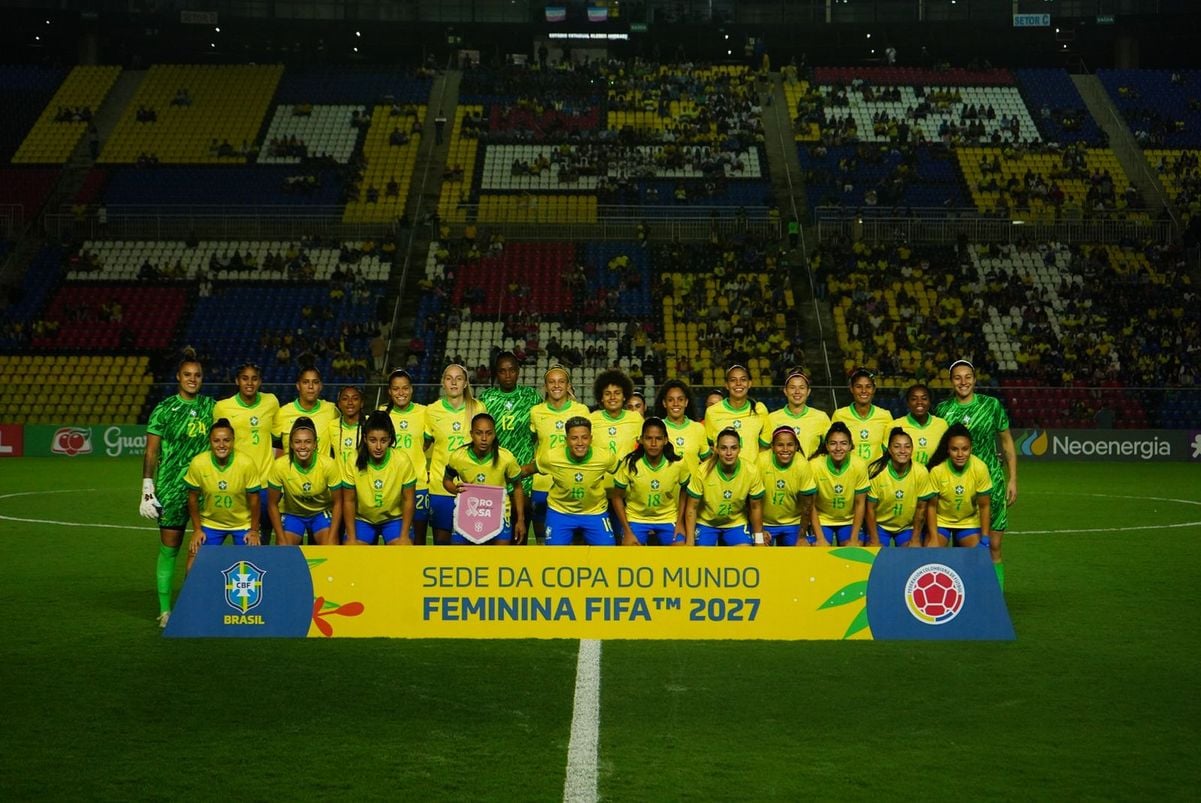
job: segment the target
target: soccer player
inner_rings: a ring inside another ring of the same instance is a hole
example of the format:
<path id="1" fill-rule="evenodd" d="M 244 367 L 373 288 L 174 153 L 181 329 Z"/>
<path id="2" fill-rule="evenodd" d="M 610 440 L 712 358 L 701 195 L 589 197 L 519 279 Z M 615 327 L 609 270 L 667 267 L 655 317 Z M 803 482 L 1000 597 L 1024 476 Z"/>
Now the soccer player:
<path id="1" fill-rule="evenodd" d="M 526 541 L 525 499 L 522 478 L 522 469 L 512 453 L 497 443 L 496 422 L 492 415 L 480 412 L 472 418 L 469 443 L 450 453 L 443 479 L 445 490 L 455 496 L 461 493 L 464 484 L 470 484 L 511 488 L 512 502 L 509 493 L 505 494 L 504 527 L 501 533 L 487 543 L 494 545 L 522 544 Z M 475 544 L 456 530 L 451 538 L 454 544 Z"/>
<path id="2" fill-rule="evenodd" d="M 611 500 L 611 507 L 623 535 L 623 546 L 656 544 L 662 546 L 684 545 L 686 541 L 684 525 L 684 490 L 690 481 L 690 467 L 676 452 L 670 440 L 667 425 L 662 419 L 652 416 L 643 422 L 638 447 L 626 456 L 619 465 L 614 486 L 616 491 Z"/>
<path id="3" fill-rule="evenodd" d="M 606 506 L 607 496 L 613 492 L 612 476 L 617 469 L 617 460 L 607 448 L 593 448 L 591 420 L 582 416 L 573 416 L 564 423 L 566 447 L 549 447 L 538 450 L 535 460 L 535 470 L 550 477 L 552 487 L 548 493 L 546 521 L 546 544 L 552 546 L 571 545 L 577 536 L 591 546 L 615 546 L 615 541 Z"/>
<path id="4" fill-rule="evenodd" d="M 1018 492 L 1017 454 L 1009 426 L 1008 416 L 1000 401 L 993 397 L 975 393 L 976 376 L 973 364 L 964 358 L 951 363 L 950 374 L 954 396 L 938 405 L 935 412 L 950 424 L 963 423 L 971 433 L 975 454 L 988 468 L 993 481 L 993 488 L 990 509 L 989 546 L 991 556 L 1000 586 L 1004 591 L 1005 573 L 1002 551 L 1002 541 L 1008 526 L 1007 517 L 1008 507 L 1016 503 Z"/>
<path id="5" fill-rule="evenodd" d="M 645 418 L 647 414 L 647 408 L 646 399 L 643 393 L 638 390 L 634 390 L 628 398 L 625 405 L 626 409 L 635 413 L 640 417 Z"/>
<path id="6" fill-rule="evenodd" d="M 235 544 L 256 546 L 260 544 L 259 469 L 252 460 L 234 449 L 235 432 L 227 419 L 217 419 L 209 431 L 209 452 L 196 455 L 189 464 L 184 480 L 188 490 L 188 511 L 193 524 L 193 534 L 189 543 L 187 568 L 189 572 L 200 546 L 207 544 L 223 545 L 226 538 L 232 536 Z"/>
<path id="7" fill-rule="evenodd" d="M 914 459 L 914 445 L 912 437 L 898 425 L 890 431 L 886 454 L 869 465 L 868 472 L 870 483 L 865 510 L 866 528 L 869 546 L 921 547 L 925 525 L 927 504 L 936 494 L 925 466 Z"/>
<path id="8" fill-rule="evenodd" d="M 725 428 L 732 428 L 742 439 L 741 458 L 753 466 L 757 463 L 761 434 L 767 426 L 768 411 L 765 405 L 750 398 L 749 393 L 753 381 L 748 369 L 741 365 L 733 365 L 727 369 L 725 376 L 727 397 L 707 409 L 704 421 L 709 442 L 716 448 L 716 435 Z"/>
<path id="9" fill-rule="evenodd" d="M 411 533 L 414 544 L 425 545 L 429 515 L 429 491 L 428 464 L 424 438 L 426 406 L 412 401 L 413 387 L 411 375 L 402 368 L 390 372 L 388 379 L 388 402 L 383 409 L 388 413 L 393 423 L 395 436 L 395 449 L 403 451 L 412 464 L 417 475 L 417 483 L 415 489 L 415 509 Z"/>
<path id="10" fill-rule="evenodd" d="M 277 449 L 276 457 L 283 455 L 284 438 L 290 433 L 293 421 L 302 416 L 310 418 L 316 427 L 318 452 L 324 454 L 333 454 L 329 429 L 339 414 L 335 405 L 320 398 L 323 387 L 322 377 L 317 368 L 310 365 L 300 369 L 296 382 L 297 398 L 290 403 L 281 406 L 275 417 L 272 433 L 273 441 Z"/>
<path id="11" fill-rule="evenodd" d="M 700 467 L 696 476 L 689 481 L 685 513 L 686 544 L 701 546 L 746 546 L 767 544 L 763 529 L 762 501 L 765 491 L 757 466 L 751 462 L 741 459 L 741 434 L 731 427 L 721 430 L 716 436 L 714 454 Z"/>
<path id="12" fill-rule="evenodd" d="M 509 451 L 522 467 L 534 458 L 534 438 L 530 423 L 531 410 L 543 401 L 541 394 L 531 386 L 519 385 L 520 363 L 514 354 L 506 351 L 499 354 L 494 361 L 493 375 L 494 385 L 481 391 L 478 398 L 495 422 L 496 437 L 500 447 Z M 532 492 L 532 478 L 527 476 L 523 480 L 523 498 L 526 504 L 530 504 Z M 531 518 L 528 510 L 523 510 L 523 519 L 527 521 Z M 518 543 L 525 543 L 523 537 Z"/>
<path id="13" fill-rule="evenodd" d="M 187 487 L 183 478 L 193 458 L 209 447 L 209 429 L 213 420 L 214 399 L 200 393 L 203 377 L 203 369 L 194 351 L 187 349 L 177 369 L 177 392 L 158 404 L 151 413 L 147 427 L 147 443 L 143 463 L 142 495 L 139 511 L 144 518 L 157 519 L 160 532 L 160 543 L 156 566 L 156 585 L 160 610 L 157 624 L 165 629 L 171 612 L 171 584 L 185 529 L 189 520 Z"/>
<path id="14" fill-rule="evenodd" d="M 774 432 L 781 426 L 789 426 L 794 430 L 802 456 L 807 460 L 815 454 L 831 422 L 829 416 L 824 412 L 806 405 L 811 393 L 811 382 L 809 376 L 800 367 L 789 370 L 784 386 L 785 406 L 771 413 L 768 418 L 768 431 Z M 761 439 L 760 444 L 762 448 L 767 449 L 770 443 Z"/>
<path id="15" fill-rule="evenodd" d="M 598 374 L 594 383 L 594 394 L 598 408 L 591 415 L 594 439 L 597 445 L 608 449 L 615 458 L 620 460 L 636 448 L 643 421 L 642 417 L 626 408 L 627 401 L 634 392 L 631 380 L 623 371 L 611 369 Z"/>
<path id="16" fill-rule="evenodd" d="M 685 382 L 677 379 L 670 379 L 661 386 L 656 399 L 653 414 L 665 421 L 669 438 L 676 454 L 686 461 L 690 473 L 694 475 L 701 462 L 709 457 L 711 453 L 703 424 L 691 418 L 692 406 L 691 390 Z"/>
<path id="17" fill-rule="evenodd" d="M 961 423 L 953 423 L 948 429 L 928 463 L 930 480 L 937 494 L 937 503 L 929 506 L 927 512 L 928 545 L 938 547 L 953 546 L 990 548 L 990 510 L 994 481 L 986 464 L 973 454 L 973 438 L 967 427 Z"/>
<path id="18" fill-rule="evenodd" d="M 385 545 L 411 545 L 411 524 L 415 509 L 416 474 L 406 454 L 394 448 L 395 434 L 390 417 L 383 410 L 370 413 L 362 427 L 362 438 L 355 464 L 355 472 L 349 494 L 344 494 L 343 507 L 347 545 L 374 545 L 381 539 Z"/>
<path id="19" fill-rule="evenodd" d="M 348 477 L 357 456 L 357 452 L 362 405 L 362 392 L 355 386 L 344 386 L 339 391 L 336 406 L 338 415 L 329 428 L 330 440 L 337 464 L 346 468 Z"/>
<path id="20" fill-rule="evenodd" d="M 817 454 L 809 460 L 817 490 L 811 514 L 811 526 L 815 543 L 824 546 L 858 544 L 864 539 L 863 530 L 866 496 L 870 487 L 866 464 L 853 453 L 851 434 L 846 424 L 840 421 L 833 421 Z"/>
<path id="21" fill-rule="evenodd" d="M 568 370 L 561 366 L 552 366 L 544 376 L 545 401 L 530 410 L 530 427 L 535 446 L 535 455 L 545 450 L 562 450 L 566 445 L 565 422 L 574 417 L 588 417 L 590 413 L 586 405 L 576 400 Z M 532 502 L 535 536 L 539 544 L 546 540 L 545 526 L 548 495 L 552 484 L 549 476 L 535 472 L 535 464 L 532 460 L 523 465 L 523 473 L 532 476 Z"/>
<path id="22" fill-rule="evenodd" d="M 800 452 L 800 442 L 792 425 L 784 424 L 773 430 L 768 450 L 759 453 L 758 468 L 766 491 L 763 504 L 764 531 L 772 543 L 779 546 L 811 546 L 810 541 L 801 534 L 809 525 L 816 486 L 808 460 Z"/>
<path id="23" fill-rule="evenodd" d="M 260 479 L 263 490 L 260 494 L 260 511 L 266 511 L 268 502 L 267 495 L 268 479 L 275 457 L 272 447 L 271 431 L 279 408 L 278 398 L 274 394 L 261 392 L 262 381 L 260 368 L 252 363 L 245 363 L 237 369 L 235 376 L 237 393 L 216 403 L 213 413 L 214 418 L 227 418 L 235 430 L 235 451 L 251 458 L 260 469 Z M 262 534 L 263 544 L 270 543 L 270 531 Z"/>
<path id="24" fill-rule="evenodd" d="M 430 478 L 430 518 L 433 524 L 435 544 L 446 545 L 451 543 L 453 511 L 455 496 L 446 490 L 440 479 L 444 476 L 449 454 L 467 442 L 473 417 L 484 410 L 483 405 L 474 400 L 467 372 L 464 366 L 451 364 L 444 369 L 441 381 L 443 392 L 442 399 L 426 407 L 424 438 L 430 450 L 429 474 Z"/>
<path id="25" fill-rule="evenodd" d="M 289 435 L 287 453 L 275 461 L 270 472 L 268 514 L 279 544 L 296 546 L 303 544 L 306 533 L 317 545 L 338 545 L 335 523 L 339 528 L 343 522 L 342 507 L 345 468 L 336 459 L 316 452 L 316 427 L 310 418 L 300 417 L 294 421 Z"/>
<path id="26" fill-rule="evenodd" d="M 725 392 L 719 389 L 715 389 L 708 392 L 705 397 L 704 408 L 702 412 L 702 421 L 708 418 L 708 410 L 715 405 L 721 403 L 726 397 Z"/>
<path id="27" fill-rule="evenodd" d="M 909 435 L 913 443 L 913 461 L 924 466 L 945 432 L 948 425 L 944 419 L 930 413 L 931 401 L 931 394 L 929 389 L 924 383 L 912 384 L 906 391 L 905 398 L 908 414 L 892 421 L 891 428 L 901 428 Z"/>
<path id="28" fill-rule="evenodd" d="M 887 433 L 891 427 L 892 417 L 888 411 L 873 404 L 876 388 L 874 373 L 864 368 L 857 368 L 850 376 L 849 385 L 853 400 L 851 404 L 837 409 L 831 417 L 831 422 L 844 422 L 852 436 L 852 443 L 858 457 L 865 463 L 875 460 L 883 454 Z"/>

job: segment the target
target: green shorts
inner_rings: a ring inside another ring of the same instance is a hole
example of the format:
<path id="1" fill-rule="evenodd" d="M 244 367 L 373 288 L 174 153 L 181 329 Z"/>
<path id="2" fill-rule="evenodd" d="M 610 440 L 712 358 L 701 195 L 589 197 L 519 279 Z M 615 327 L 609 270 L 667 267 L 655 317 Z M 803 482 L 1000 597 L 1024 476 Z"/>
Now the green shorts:
<path id="1" fill-rule="evenodd" d="M 1005 532 L 1008 528 L 1007 507 L 1007 480 L 1003 469 L 990 467 L 990 472 L 993 482 L 993 489 L 990 495 L 990 514 L 991 531 Z"/>
<path id="2" fill-rule="evenodd" d="M 188 504 L 188 490 L 186 485 L 179 483 L 156 489 L 156 495 L 162 507 L 158 521 L 160 529 L 186 530 L 189 519 Z"/>

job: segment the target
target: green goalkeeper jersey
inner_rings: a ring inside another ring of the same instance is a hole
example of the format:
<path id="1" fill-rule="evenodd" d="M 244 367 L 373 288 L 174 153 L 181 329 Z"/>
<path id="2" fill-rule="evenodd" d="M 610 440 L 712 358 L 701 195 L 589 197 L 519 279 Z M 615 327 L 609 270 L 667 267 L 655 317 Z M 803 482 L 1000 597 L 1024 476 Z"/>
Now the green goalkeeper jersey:
<path id="1" fill-rule="evenodd" d="M 972 401 L 965 404 L 954 398 L 945 400 L 938 405 L 935 414 L 946 420 L 948 426 L 960 423 L 967 427 L 972 437 L 973 447 L 972 453 L 985 462 L 994 478 L 1001 472 L 1002 467 L 997 444 L 998 433 L 1009 429 L 1010 423 L 1006 412 L 999 400 L 993 397 L 974 393 Z"/>
<path id="2" fill-rule="evenodd" d="M 206 450 L 209 444 L 209 429 L 213 421 L 214 398 L 202 394 L 189 401 L 176 394 L 160 402 L 151 413 L 147 427 L 147 433 L 161 437 L 161 448 L 155 482 L 160 498 L 168 489 L 182 489 L 184 476 L 192 459 L 198 454 Z"/>
<path id="3" fill-rule="evenodd" d="M 507 393 L 498 387 L 490 387 L 483 390 L 478 397 L 494 420 L 498 444 L 512 453 L 519 465 L 525 465 L 534 459 L 532 432 L 530 426 L 530 411 L 543 401 L 541 394 L 532 387 L 519 385 Z M 530 492 L 530 477 L 524 480 L 525 492 Z"/>

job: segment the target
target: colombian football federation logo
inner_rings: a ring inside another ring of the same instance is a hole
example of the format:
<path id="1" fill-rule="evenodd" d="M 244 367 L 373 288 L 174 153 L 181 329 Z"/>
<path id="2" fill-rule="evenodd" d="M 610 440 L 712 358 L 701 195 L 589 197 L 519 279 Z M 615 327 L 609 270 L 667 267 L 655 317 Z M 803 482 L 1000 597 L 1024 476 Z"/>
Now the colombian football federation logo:
<path id="1" fill-rule="evenodd" d="M 250 562 L 239 561 L 222 572 L 224 580 L 225 600 L 233 608 L 241 613 L 245 613 L 259 606 L 263 600 L 264 588 L 263 582 L 266 572 Z"/>
<path id="2" fill-rule="evenodd" d="M 905 585 L 905 603 L 911 614 L 921 622 L 931 625 L 940 625 L 948 623 L 957 616 L 962 609 L 965 599 L 964 585 L 960 577 L 954 570 L 943 564 L 932 563 L 921 566 L 910 575 Z"/>

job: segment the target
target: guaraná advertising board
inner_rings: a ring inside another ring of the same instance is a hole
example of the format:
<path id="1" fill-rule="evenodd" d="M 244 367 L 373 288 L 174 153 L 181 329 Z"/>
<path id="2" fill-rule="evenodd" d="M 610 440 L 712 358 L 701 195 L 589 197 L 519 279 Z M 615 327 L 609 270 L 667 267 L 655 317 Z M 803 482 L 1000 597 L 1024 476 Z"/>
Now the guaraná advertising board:
<path id="1" fill-rule="evenodd" d="M 416 547 L 202 547 L 165 632 L 168 637 L 272 637 L 707 639 L 860 639 L 1009 640 L 1016 637 L 986 549 L 811 548 L 777 549 L 615 549 L 580 547 L 532 549 Z"/>

